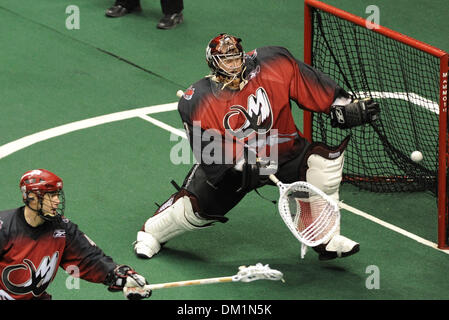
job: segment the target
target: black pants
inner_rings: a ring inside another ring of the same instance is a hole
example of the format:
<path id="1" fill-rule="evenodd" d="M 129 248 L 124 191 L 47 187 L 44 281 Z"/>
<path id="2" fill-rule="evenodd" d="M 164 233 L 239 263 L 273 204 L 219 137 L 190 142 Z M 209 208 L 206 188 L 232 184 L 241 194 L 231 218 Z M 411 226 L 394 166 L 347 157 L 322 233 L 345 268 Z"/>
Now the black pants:
<path id="1" fill-rule="evenodd" d="M 161 0 L 161 8 L 164 15 L 170 15 L 175 13 L 179 13 L 184 9 L 183 4 L 183 0 Z"/>
<path id="2" fill-rule="evenodd" d="M 161 4 L 161 8 L 164 15 L 169 15 L 174 13 L 178 13 L 182 11 L 184 7 L 183 6 L 183 0 L 162 0 L 160 2 Z M 140 0 L 116 0 L 115 4 L 117 5 L 121 5 L 127 8 L 132 9 L 138 6 L 140 6 Z"/>
<path id="3" fill-rule="evenodd" d="M 194 195 L 198 202 L 199 214 L 206 218 L 209 216 L 223 216 L 238 204 L 250 190 L 243 191 L 239 191 L 242 185 L 242 173 L 233 169 L 228 170 L 223 179 L 217 185 L 213 185 L 208 181 L 205 173 L 202 169 L 200 165 L 194 165 L 184 181 L 182 188 Z M 300 180 L 300 172 L 306 147 L 304 151 L 296 157 L 282 165 L 278 170 L 276 177 L 284 183 L 291 183 Z M 265 185 L 275 185 L 267 177 L 258 187 L 262 187 Z"/>

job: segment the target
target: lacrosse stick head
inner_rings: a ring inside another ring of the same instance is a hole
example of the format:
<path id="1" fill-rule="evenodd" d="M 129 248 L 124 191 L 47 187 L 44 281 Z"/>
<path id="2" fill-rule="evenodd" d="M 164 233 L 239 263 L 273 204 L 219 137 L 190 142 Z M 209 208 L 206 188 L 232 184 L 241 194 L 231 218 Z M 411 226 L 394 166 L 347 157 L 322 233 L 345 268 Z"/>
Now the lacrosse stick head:
<path id="1" fill-rule="evenodd" d="M 260 263 L 252 266 L 247 266 L 249 267 L 243 266 L 239 267 L 239 272 L 232 277 L 232 281 L 248 282 L 252 282 L 252 281 L 265 279 L 266 280 L 272 280 L 274 281 L 283 280 L 283 275 L 280 271 L 270 268 L 268 264 L 264 265 Z"/>
<path id="2" fill-rule="evenodd" d="M 289 185 L 284 185 L 279 201 L 278 208 L 281 216 L 287 226 L 296 238 L 305 245 L 312 247 L 319 245 L 328 241 L 335 232 L 340 223 L 340 211 L 338 205 L 334 200 L 319 189 L 307 182 L 300 181 Z"/>

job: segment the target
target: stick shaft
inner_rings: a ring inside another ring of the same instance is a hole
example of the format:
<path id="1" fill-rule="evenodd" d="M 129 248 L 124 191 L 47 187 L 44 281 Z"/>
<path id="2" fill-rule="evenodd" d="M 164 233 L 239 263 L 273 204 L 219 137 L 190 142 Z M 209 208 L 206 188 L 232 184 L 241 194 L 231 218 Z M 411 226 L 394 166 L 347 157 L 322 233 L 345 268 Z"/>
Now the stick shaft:
<path id="1" fill-rule="evenodd" d="M 280 182 L 275 175 L 271 174 L 270 173 L 269 178 L 270 180 L 276 184 L 278 184 L 278 182 Z"/>
<path id="2" fill-rule="evenodd" d="M 155 284 L 145 285 L 144 289 L 149 290 L 153 290 L 165 288 L 169 288 L 185 286 L 198 285 L 209 284 L 227 282 L 232 282 L 234 277 L 230 276 L 228 277 L 206 278 L 207 279 L 189 280 L 183 281 Z"/>

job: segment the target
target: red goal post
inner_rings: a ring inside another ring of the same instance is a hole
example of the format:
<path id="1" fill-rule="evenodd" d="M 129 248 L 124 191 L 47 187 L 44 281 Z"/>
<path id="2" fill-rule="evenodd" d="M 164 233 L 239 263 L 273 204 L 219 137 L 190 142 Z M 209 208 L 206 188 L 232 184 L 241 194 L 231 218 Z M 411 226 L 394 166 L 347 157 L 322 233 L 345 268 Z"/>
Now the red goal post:
<path id="1" fill-rule="evenodd" d="M 437 118 L 435 124 L 439 132 L 435 134 L 435 164 L 430 164 L 431 168 L 420 166 L 418 171 L 422 169 L 423 174 L 418 177 L 411 177 L 403 172 L 393 176 L 389 170 L 388 175 L 381 174 L 377 177 L 371 173 L 363 173 L 361 168 L 357 173 L 346 174 L 349 181 L 364 181 L 364 187 L 379 192 L 383 190 L 391 191 L 375 183 L 383 178 L 384 184 L 393 184 L 401 180 L 404 184 L 408 183 L 422 186 L 423 190 L 432 189 L 437 198 L 438 218 L 438 247 L 442 249 L 449 249 L 448 232 L 448 188 L 447 184 L 448 172 L 448 129 L 447 125 L 448 117 L 447 107 L 448 103 L 447 89 L 448 85 L 448 53 L 422 42 L 395 31 L 379 25 L 372 27 L 372 23 L 360 17 L 316 0 L 305 0 L 304 23 L 304 62 L 316 67 L 317 61 L 314 50 L 314 43 L 326 27 L 320 24 L 320 30 L 317 29 L 317 20 L 321 19 L 321 14 L 331 16 L 349 26 L 347 30 L 357 28 L 361 30 L 356 32 L 356 38 L 361 33 L 378 37 L 382 42 L 385 37 L 401 44 L 407 53 L 413 56 L 415 52 L 426 53 L 436 66 L 429 73 L 429 79 L 436 79 L 428 86 L 433 86 L 435 91 L 432 101 L 438 104 L 438 110 L 433 114 Z M 397 154 L 392 161 L 392 168 L 401 167 L 407 172 L 413 171 L 413 164 L 403 157 L 410 151 L 405 146 L 403 151 L 388 140 L 388 129 L 382 125 L 382 130 L 375 128 L 376 133 L 381 132 L 382 144 L 390 150 L 385 152 L 391 155 L 392 151 Z M 314 115 L 304 110 L 304 120 L 303 135 L 311 141 L 316 139 L 318 135 L 328 137 L 327 131 L 331 129 L 323 125 L 314 124 Z M 372 93 L 374 86 L 368 84 L 364 83 L 360 85 L 365 93 Z M 343 82 L 343 87 L 351 93 L 352 89 L 357 88 L 357 84 L 352 88 L 346 88 L 345 84 L 353 85 L 350 80 Z M 414 97 L 414 92 L 405 90 L 405 96 Z M 330 51 L 334 50 L 328 40 L 324 39 Z M 346 33 L 340 31 L 340 35 L 351 37 L 351 32 Z M 334 53 L 330 52 L 333 60 L 338 59 Z M 368 180 L 372 180 L 373 186 L 367 186 Z M 405 87 L 411 86 L 408 79 Z M 407 106 L 414 102 L 406 101 Z M 341 67 L 336 73 L 343 72 Z M 331 31 L 328 38 L 332 38 L 331 33 L 336 31 Z M 430 73 L 439 73 L 439 77 Z M 346 75 L 341 75 L 346 81 Z M 420 134 L 426 134 L 424 129 Z M 401 78 L 400 74 L 395 78 Z M 424 143 L 419 141 L 418 145 Z M 416 88 L 421 84 L 417 83 Z M 360 40 L 355 38 L 355 42 Z M 327 69 L 322 71 L 327 73 Z M 412 82 L 411 87 L 415 87 Z"/>

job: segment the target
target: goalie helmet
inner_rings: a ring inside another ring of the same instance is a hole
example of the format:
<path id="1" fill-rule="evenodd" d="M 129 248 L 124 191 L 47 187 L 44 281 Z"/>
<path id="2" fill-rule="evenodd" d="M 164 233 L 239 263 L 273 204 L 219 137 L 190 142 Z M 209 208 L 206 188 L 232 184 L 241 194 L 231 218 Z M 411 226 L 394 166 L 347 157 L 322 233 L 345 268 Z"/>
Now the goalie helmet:
<path id="1" fill-rule="evenodd" d="M 228 34 L 223 33 L 218 36 L 214 37 L 208 44 L 206 48 L 206 60 L 213 75 L 220 75 L 229 78 L 235 78 L 242 73 L 245 60 L 245 55 L 241 43 L 241 39 Z"/>
<path id="2" fill-rule="evenodd" d="M 30 197 L 30 193 L 37 195 L 38 199 L 37 199 L 40 204 L 40 209 L 34 210 L 46 220 L 54 220 L 63 214 L 65 206 L 65 199 L 63 189 L 63 183 L 62 179 L 50 171 L 43 169 L 36 169 L 25 172 L 21 178 L 19 184 L 22 194 L 24 203 L 28 206 L 30 201 L 35 199 Z M 58 205 L 52 213 L 43 212 L 43 203 L 45 194 L 57 195 L 59 199 Z"/>

